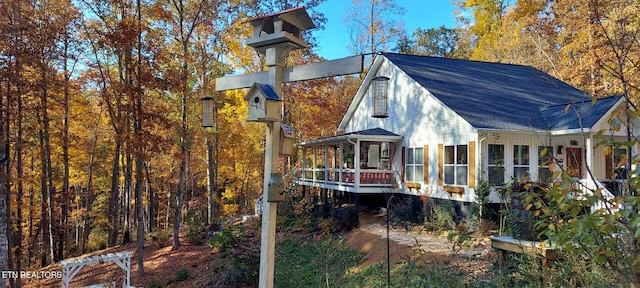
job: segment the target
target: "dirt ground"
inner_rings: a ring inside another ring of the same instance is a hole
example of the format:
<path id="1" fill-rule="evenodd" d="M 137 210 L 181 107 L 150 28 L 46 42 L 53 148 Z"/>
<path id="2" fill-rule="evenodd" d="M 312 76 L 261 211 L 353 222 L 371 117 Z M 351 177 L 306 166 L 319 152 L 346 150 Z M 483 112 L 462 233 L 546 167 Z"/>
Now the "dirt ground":
<path id="1" fill-rule="evenodd" d="M 473 273 L 481 273 L 488 268 L 493 253 L 489 237 L 473 237 L 468 247 L 463 247 L 453 253 L 453 244 L 448 242 L 443 232 L 427 232 L 420 226 L 406 227 L 395 227 L 391 226 L 389 230 L 389 248 L 390 262 L 395 265 L 406 259 L 411 259 L 426 264 L 434 263 L 439 264 L 445 263 L 463 269 L 473 267 Z M 387 233 L 385 216 L 381 214 L 361 213 L 360 218 L 360 227 L 350 232 L 345 238 L 350 247 L 366 253 L 364 260 L 357 269 L 366 267 L 373 264 L 387 260 Z"/>
<path id="2" fill-rule="evenodd" d="M 466 271 L 471 278 L 487 271 L 493 254 L 488 237 L 477 237 L 471 242 L 471 246 L 452 253 L 452 245 L 441 232 L 426 232 L 419 226 L 412 227 L 391 227 L 389 233 L 389 247 L 391 263 L 395 264 L 407 259 L 411 259 L 427 264 L 446 265 L 452 269 Z M 144 266 L 145 272 L 143 277 L 138 276 L 136 243 L 132 243 L 94 252 L 85 256 L 131 251 L 133 255 L 131 262 L 131 285 L 138 287 L 147 286 L 155 279 L 161 279 L 163 283 L 172 277 L 179 268 L 184 267 L 188 268 L 191 275 L 207 275 L 211 262 L 217 257 L 207 245 L 190 245 L 182 238 L 182 247 L 177 251 L 171 251 L 170 241 L 162 247 L 151 241 L 147 241 L 144 248 Z M 350 247 L 367 253 L 358 269 L 387 260 L 387 248 L 386 227 L 384 215 L 363 212 L 360 216 L 360 227 L 344 235 L 347 243 Z M 87 265 L 74 277 L 71 287 L 79 287 L 108 282 L 114 277 L 121 279 L 123 272 L 113 263 Z M 61 279 L 31 279 L 23 282 L 23 287 L 60 287 Z M 204 284 L 198 282 L 198 277 L 190 277 L 188 281 L 172 283 L 164 287 L 199 287 Z M 40 271 L 62 271 L 59 264 L 40 269 Z"/>

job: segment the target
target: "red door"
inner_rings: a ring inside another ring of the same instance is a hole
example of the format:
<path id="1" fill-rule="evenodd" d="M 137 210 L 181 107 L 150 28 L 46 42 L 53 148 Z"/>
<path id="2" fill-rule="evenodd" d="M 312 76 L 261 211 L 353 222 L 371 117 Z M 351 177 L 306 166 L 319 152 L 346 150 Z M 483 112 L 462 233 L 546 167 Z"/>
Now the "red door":
<path id="1" fill-rule="evenodd" d="M 573 177 L 582 178 L 582 157 L 581 153 L 582 149 L 580 148 L 565 148 L 567 160 L 566 158 L 566 170 L 569 175 Z"/>

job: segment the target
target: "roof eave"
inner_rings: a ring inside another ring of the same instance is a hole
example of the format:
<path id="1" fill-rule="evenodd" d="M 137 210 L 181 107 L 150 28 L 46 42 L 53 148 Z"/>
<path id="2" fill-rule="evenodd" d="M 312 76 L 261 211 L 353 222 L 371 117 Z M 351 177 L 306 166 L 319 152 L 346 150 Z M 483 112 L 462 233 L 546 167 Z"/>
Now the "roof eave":
<path id="1" fill-rule="evenodd" d="M 591 133 L 591 128 L 578 128 L 574 129 L 554 130 L 549 131 L 549 133 L 553 136 L 557 136 L 573 134 L 590 133 Z"/>
<path id="2" fill-rule="evenodd" d="M 341 135 L 330 137 L 317 139 L 296 143 L 295 146 L 303 147 L 308 146 L 317 146 L 344 142 L 367 141 L 383 141 L 394 142 L 401 141 L 405 138 L 403 136 L 377 135 L 347 134 L 349 135 Z"/>

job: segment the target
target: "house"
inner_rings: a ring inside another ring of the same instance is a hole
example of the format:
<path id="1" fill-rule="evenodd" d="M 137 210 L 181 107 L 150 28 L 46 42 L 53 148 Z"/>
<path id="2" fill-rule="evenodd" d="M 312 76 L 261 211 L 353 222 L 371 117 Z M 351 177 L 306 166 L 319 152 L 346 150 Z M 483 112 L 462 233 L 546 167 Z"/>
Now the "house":
<path id="1" fill-rule="evenodd" d="M 468 203 L 474 201 L 478 179 L 484 179 L 499 187 L 514 179 L 533 181 L 550 179 L 554 170 L 563 169 L 591 188 L 613 179 L 617 163 L 623 163 L 627 153 L 625 149 L 611 149 L 612 153 L 605 153 L 605 145 L 600 145 L 604 140 L 614 138 L 621 141 L 627 139 L 626 121 L 617 110 L 625 105 L 623 96 L 614 96 L 597 99 L 537 69 L 527 66 L 389 53 L 378 54 L 337 129 L 339 135 L 296 143 L 302 150 L 302 171 L 296 181 L 300 185 L 357 194 L 396 193 L 419 195 Z M 490 201 L 497 204 L 500 200 L 495 190 L 490 196 Z M 639 125 L 636 120 L 630 127 L 636 136 Z M 591 181 L 587 167 L 597 181 Z M 622 125 L 620 129 L 612 129 L 611 125 Z M 599 136 L 598 131 L 606 132 Z"/>

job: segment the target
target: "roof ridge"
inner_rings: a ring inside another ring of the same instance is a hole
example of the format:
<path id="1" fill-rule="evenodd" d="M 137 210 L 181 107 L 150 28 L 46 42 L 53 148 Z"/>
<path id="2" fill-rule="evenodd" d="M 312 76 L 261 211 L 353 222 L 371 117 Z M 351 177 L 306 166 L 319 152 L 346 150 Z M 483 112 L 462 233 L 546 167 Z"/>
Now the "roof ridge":
<path id="1" fill-rule="evenodd" d="M 531 69 L 540 70 L 530 65 L 511 63 L 498 62 L 494 62 L 485 60 L 478 60 L 458 58 L 453 58 L 438 56 L 425 55 L 413 54 L 406 54 L 394 52 L 381 52 L 380 55 L 392 55 L 403 56 L 418 57 L 438 59 L 448 60 L 455 61 L 463 61 L 475 63 L 493 64 L 498 65 L 502 65 L 515 66 L 533 68 Z"/>

